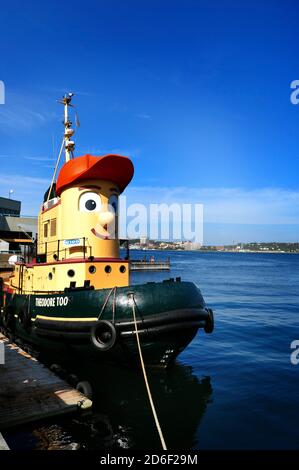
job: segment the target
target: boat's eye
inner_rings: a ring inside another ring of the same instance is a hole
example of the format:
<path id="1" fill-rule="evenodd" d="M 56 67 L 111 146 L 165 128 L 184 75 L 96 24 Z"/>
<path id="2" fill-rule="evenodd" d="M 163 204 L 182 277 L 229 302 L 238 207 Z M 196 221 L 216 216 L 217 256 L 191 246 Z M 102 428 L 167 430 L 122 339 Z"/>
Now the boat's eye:
<path id="1" fill-rule="evenodd" d="M 115 215 L 118 211 L 118 196 L 114 194 L 109 197 L 108 205 L 109 203 L 109 209 L 110 211 L 115 213 Z"/>
<path id="2" fill-rule="evenodd" d="M 101 207 L 101 198 L 99 194 L 92 192 L 86 192 L 81 195 L 79 201 L 79 209 L 80 211 L 91 212 L 96 212 L 100 211 Z"/>

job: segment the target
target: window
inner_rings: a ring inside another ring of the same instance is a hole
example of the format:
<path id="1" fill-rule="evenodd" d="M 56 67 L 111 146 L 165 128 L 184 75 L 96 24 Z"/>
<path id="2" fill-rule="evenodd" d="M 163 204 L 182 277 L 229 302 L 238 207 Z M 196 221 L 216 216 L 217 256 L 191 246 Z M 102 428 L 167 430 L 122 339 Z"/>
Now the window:
<path id="1" fill-rule="evenodd" d="M 52 237 L 56 236 L 56 221 L 57 219 L 56 218 L 51 220 L 50 231 L 50 236 Z"/>
<path id="2" fill-rule="evenodd" d="M 48 236 L 48 223 L 47 221 L 44 225 L 44 238 L 47 238 Z"/>

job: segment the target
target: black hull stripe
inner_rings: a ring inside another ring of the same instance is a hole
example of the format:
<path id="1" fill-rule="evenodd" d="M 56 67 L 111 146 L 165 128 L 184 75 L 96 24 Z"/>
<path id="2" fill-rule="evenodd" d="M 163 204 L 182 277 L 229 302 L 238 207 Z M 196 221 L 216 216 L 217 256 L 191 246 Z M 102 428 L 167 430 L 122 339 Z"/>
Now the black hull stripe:
<path id="1" fill-rule="evenodd" d="M 194 320 L 196 321 L 207 320 L 209 315 L 206 309 L 182 309 L 178 310 L 174 310 L 153 315 L 137 320 L 137 325 L 139 329 L 174 323 L 181 321 L 185 322 Z M 35 326 L 38 328 L 45 328 L 49 330 L 81 332 L 89 331 L 95 322 L 73 321 L 55 321 L 54 316 L 52 320 L 46 320 L 38 318 L 35 322 Z M 133 320 L 128 321 L 126 319 L 122 321 L 118 319 L 115 323 L 116 328 L 123 330 L 124 329 L 132 329 Z M 111 318 L 102 317 L 105 319 L 111 321 Z"/>
<path id="2" fill-rule="evenodd" d="M 166 325 L 162 325 L 145 329 L 138 330 L 139 336 L 153 336 L 163 334 L 170 334 L 177 331 L 190 330 L 195 334 L 199 328 L 204 328 L 206 323 L 205 321 L 189 321 L 187 322 L 182 322 Z M 48 330 L 44 328 L 37 328 L 36 332 L 38 336 L 49 337 L 57 339 L 76 340 L 90 340 L 90 332 L 72 332 Z M 122 338 L 127 338 L 132 337 L 136 335 L 135 330 L 129 330 L 125 331 L 120 331 L 118 332 Z"/>

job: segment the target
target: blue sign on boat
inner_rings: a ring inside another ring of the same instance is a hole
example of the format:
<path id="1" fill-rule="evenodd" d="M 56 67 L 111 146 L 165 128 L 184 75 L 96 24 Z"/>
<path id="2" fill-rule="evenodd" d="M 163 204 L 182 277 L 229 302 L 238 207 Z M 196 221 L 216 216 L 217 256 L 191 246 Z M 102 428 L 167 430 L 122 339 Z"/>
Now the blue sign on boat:
<path id="1" fill-rule="evenodd" d="M 67 239 L 69 240 L 64 240 L 64 245 L 67 246 L 76 246 L 80 245 L 81 241 L 80 239 Z"/>

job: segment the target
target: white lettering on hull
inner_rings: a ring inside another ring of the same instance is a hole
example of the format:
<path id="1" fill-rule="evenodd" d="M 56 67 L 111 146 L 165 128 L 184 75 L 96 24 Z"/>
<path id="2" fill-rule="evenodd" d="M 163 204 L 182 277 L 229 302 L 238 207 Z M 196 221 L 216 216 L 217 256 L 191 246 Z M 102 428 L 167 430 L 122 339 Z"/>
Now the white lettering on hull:
<path id="1" fill-rule="evenodd" d="M 63 297 L 54 297 L 36 298 L 35 301 L 35 305 L 38 307 L 60 307 L 67 306 L 69 301 L 69 298 L 65 296 Z"/>

